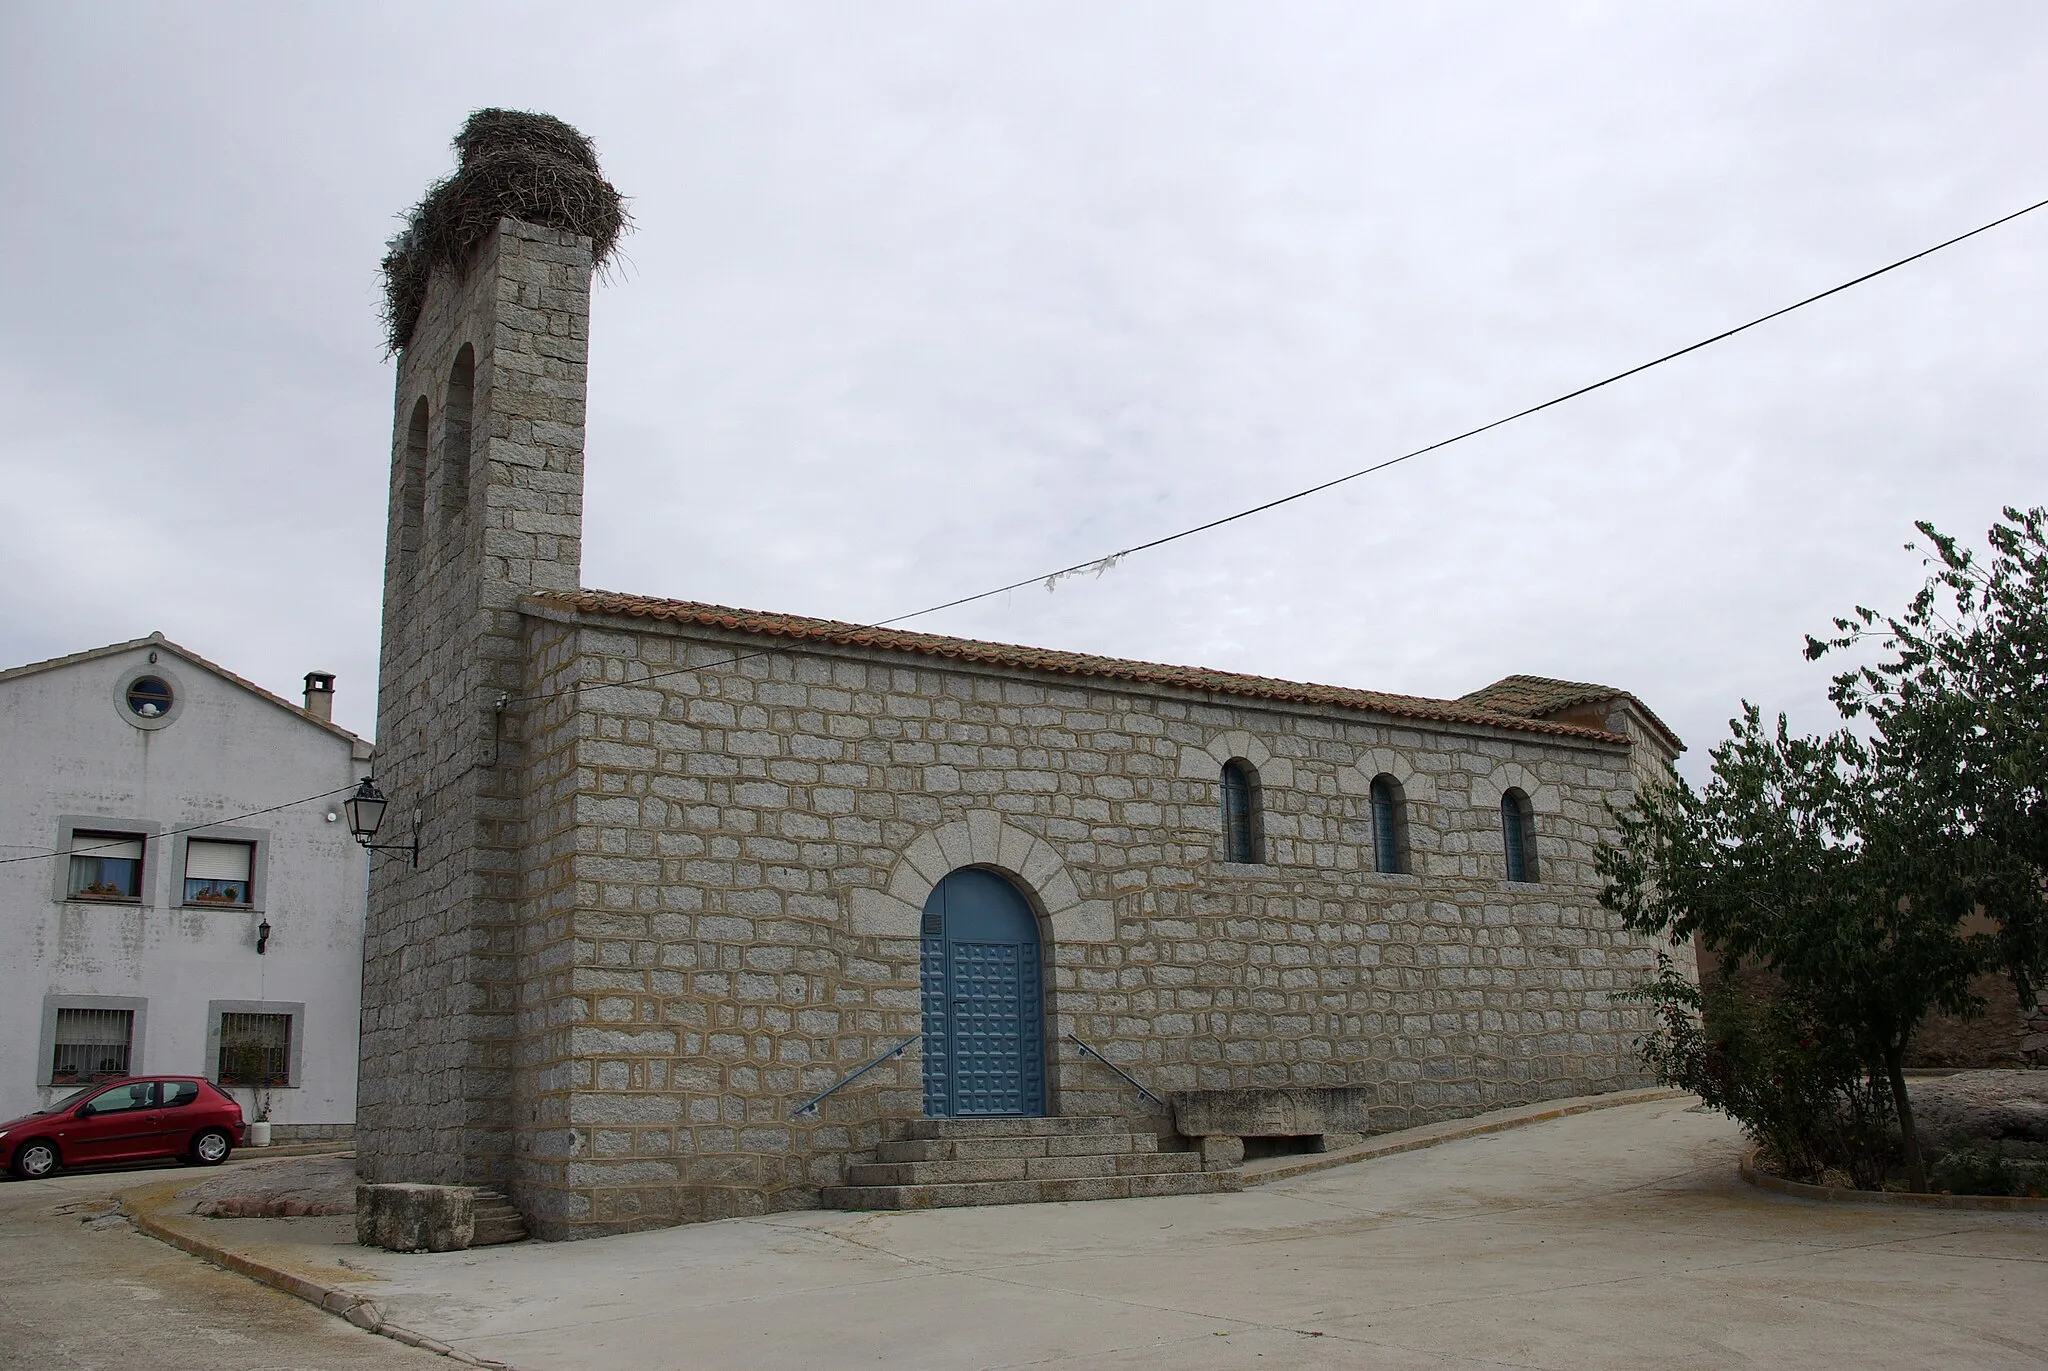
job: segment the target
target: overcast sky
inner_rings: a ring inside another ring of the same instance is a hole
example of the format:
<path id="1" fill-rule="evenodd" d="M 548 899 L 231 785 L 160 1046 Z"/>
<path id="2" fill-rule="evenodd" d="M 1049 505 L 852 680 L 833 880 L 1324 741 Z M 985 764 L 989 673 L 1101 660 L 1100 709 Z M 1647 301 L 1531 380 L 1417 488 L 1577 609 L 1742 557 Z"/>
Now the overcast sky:
<path id="1" fill-rule="evenodd" d="M 0 6 L 0 666 L 75 651 L 157 630 L 289 696 L 309 668 L 339 673 L 338 720 L 371 733 L 393 370 L 379 349 L 377 261 L 400 213 L 453 164 L 447 141 L 470 109 L 489 104 L 548 110 L 593 136 L 638 225 L 593 305 L 585 585 L 869 621 L 1102 554 L 1401 452 L 1622 369 L 2048 196 L 2048 5 L 1082 4 L 35 6 Z M 1978 539 L 2003 504 L 2043 502 L 2048 210 L 1709 351 L 1395 470 L 1080 579 L 917 621 L 934 631 L 1429 695 L 1456 695 L 1514 671 L 1600 681 L 1636 691 L 1703 755 L 1742 696 L 1821 726 L 1825 671 L 1800 660 L 1801 638 L 1856 602 L 1897 605 L 1923 576 L 1902 545 L 1919 517 Z"/>

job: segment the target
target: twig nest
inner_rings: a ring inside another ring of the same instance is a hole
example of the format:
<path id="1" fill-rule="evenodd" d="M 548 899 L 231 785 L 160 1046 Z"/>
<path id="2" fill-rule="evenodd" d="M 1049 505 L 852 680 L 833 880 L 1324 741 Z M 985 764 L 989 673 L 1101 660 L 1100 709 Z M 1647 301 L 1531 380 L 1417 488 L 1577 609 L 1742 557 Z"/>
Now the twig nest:
<path id="1" fill-rule="evenodd" d="M 540 113 L 489 108 L 473 112 L 453 141 L 461 161 L 456 173 L 434 184 L 406 217 L 405 227 L 390 240 L 384 260 L 386 342 L 390 353 L 402 352 L 416 327 L 433 270 L 464 271 L 473 253 L 503 217 L 590 237 L 595 265 L 604 266 L 629 224 L 623 197 L 601 174 L 592 141 L 562 120 Z"/>

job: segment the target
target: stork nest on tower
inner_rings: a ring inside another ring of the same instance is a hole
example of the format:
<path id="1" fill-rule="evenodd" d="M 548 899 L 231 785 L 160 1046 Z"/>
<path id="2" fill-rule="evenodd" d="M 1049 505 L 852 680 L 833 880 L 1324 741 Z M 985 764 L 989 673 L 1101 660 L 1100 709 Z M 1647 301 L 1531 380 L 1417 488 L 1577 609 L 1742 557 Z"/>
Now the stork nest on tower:
<path id="1" fill-rule="evenodd" d="M 486 107 L 472 113 L 452 142 L 461 159 L 457 172 L 435 183 L 406 217 L 405 227 L 389 241 L 383 262 L 386 344 L 392 355 L 404 350 L 418 321 L 434 269 L 460 272 L 503 217 L 586 236 L 592 240 L 593 266 L 603 267 L 630 223 L 621 194 L 601 175 L 593 142 L 566 122 L 545 114 Z"/>

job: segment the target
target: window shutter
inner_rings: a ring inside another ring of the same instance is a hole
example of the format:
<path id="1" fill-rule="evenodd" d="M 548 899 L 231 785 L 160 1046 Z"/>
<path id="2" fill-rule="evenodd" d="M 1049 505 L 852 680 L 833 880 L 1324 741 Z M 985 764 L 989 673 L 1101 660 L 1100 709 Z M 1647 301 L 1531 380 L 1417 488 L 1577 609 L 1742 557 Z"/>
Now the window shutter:
<path id="1" fill-rule="evenodd" d="M 186 873 L 187 879 L 244 882 L 250 881 L 253 849 L 248 843 L 193 840 L 188 843 Z"/>
<path id="2" fill-rule="evenodd" d="M 143 842 L 139 839 L 111 837 L 86 833 L 73 833 L 71 850 L 74 854 L 101 859 L 140 861 L 143 856 Z"/>

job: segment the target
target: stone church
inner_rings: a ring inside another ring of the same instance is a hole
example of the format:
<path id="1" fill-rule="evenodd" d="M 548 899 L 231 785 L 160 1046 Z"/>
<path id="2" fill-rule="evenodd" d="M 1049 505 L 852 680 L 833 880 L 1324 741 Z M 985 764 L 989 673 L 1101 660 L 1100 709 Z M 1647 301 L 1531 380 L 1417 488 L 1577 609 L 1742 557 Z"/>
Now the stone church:
<path id="1" fill-rule="evenodd" d="M 1600 907 L 1593 857 L 1616 807 L 1665 774 L 1682 744 L 1626 690 L 1521 676 L 1441 701 L 583 589 L 580 580 L 590 236 L 504 216 L 455 264 L 434 267 L 398 348 L 376 778 L 417 857 L 375 863 L 366 944 L 358 1144 L 363 1177 L 502 1189 L 540 1237 L 567 1238 L 821 1204 L 957 1203 L 1226 1189 L 1241 1148 L 1407 1126 L 1503 1106 L 1645 1084 L 1632 1047 L 1645 1015 L 1613 994 L 1646 976 L 1655 952 Z M 1249 1100 L 1267 1124 L 1191 1124 L 1209 1103 Z"/>

